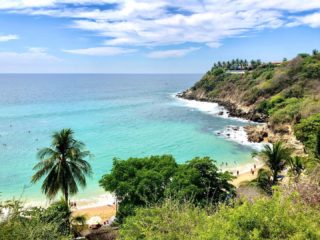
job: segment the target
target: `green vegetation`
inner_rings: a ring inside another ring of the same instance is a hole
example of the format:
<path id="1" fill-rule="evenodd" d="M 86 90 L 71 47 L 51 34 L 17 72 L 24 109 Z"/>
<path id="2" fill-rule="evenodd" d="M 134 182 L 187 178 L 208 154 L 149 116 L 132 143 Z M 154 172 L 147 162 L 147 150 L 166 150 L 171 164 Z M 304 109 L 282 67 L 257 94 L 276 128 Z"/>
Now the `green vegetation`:
<path id="1" fill-rule="evenodd" d="M 191 203 L 180 204 L 170 201 L 166 201 L 162 204 L 147 208 L 137 210 L 136 215 L 128 218 L 126 220 L 120 231 L 120 239 L 128 240 L 141 239 L 204 239 L 239 240 L 268 239 L 272 240 L 279 239 L 289 239 L 302 240 L 306 239 L 315 240 L 320 238 L 320 232 L 319 228 L 320 220 L 320 213 L 318 209 L 313 208 L 301 201 L 301 199 L 293 194 L 288 195 L 276 193 L 272 198 L 266 198 L 257 200 L 253 203 L 245 201 L 235 203 L 236 206 L 220 205 L 217 211 L 211 207 L 205 209 L 194 207 Z"/>
<path id="2" fill-rule="evenodd" d="M 291 151 L 280 142 L 276 142 L 271 146 L 267 145 L 258 155 L 265 161 L 265 167 L 259 170 L 256 178 L 245 185 L 261 189 L 267 194 L 259 195 L 258 199 L 240 199 L 238 190 L 230 182 L 233 178 L 232 173 L 219 171 L 214 161 L 208 157 L 196 158 L 179 165 L 171 155 L 155 156 L 140 158 L 130 158 L 126 160 L 114 159 L 111 172 L 103 175 L 99 183 L 106 191 L 112 192 L 116 195 L 118 205 L 117 218 L 120 228 L 120 239 L 224 239 L 228 240 L 265 239 L 308 239 L 313 240 L 320 239 L 320 194 L 320 53 L 314 50 L 312 55 L 301 54 L 289 61 L 285 59 L 282 63 L 263 63 L 259 61 L 233 60 L 229 62 L 219 62 L 192 87 L 191 98 L 197 98 L 198 93 L 207 100 L 223 102 L 232 105 L 239 105 L 243 109 L 249 109 L 248 116 L 268 121 L 268 125 L 274 132 L 287 133 L 292 129 L 298 140 L 304 143 L 308 157 L 291 156 Z M 53 204 L 46 209 L 40 208 L 23 208 L 20 202 L 14 201 L 6 202 L 0 206 L 0 239 L 69 239 L 73 236 L 77 236 L 86 219 L 81 216 L 73 218 L 68 204 L 69 196 L 78 193 L 78 186 L 85 187 L 86 177 L 92 174 L 91 166 L 86 160 L 91 155 L 83 143 L 75 140 L 71 129 L 64 129 L 53 134 L 51 146 L 38 151 L 39 163 L 34 166 L 35 173 L 32 179 L 33 184 L 44 178 L 41 189 L 49 199 L 55 198 L 58 193 L 62 193 L 64 200 Z M 288 175 L 295 180 L 281 182 L 283 171 L 288 166 Z M 6 216 L 3 210 L 10 210 Z"/>
<path id="3" fill-rule="evenodd" d="M 162 201 L 166 198 L 175 198 L 181 201 L 187 200 L 192 202 L 197 205 L 214 204 L 228 200 L 234 196 L 234 187 L 227 182 L 232 179 L 232 175 L 227 172 L 219 172 L 214 161 L 207 157 L 203 158 L 196 158 L 183 164 L 177 164 L 172 156 L 168 155 L 161 156 L 152 156 L 148 158 L 131 158 L 127 160 L 123 160 L 115 159 L 111 173 L 104 175 L 100 181 L 100 185 L 107 191 L 114 192 L 120 202 L 117 217 L 120 222 L 124 217 L 134 214 L 134 210 L 138 207 L 145 206 Z"/>
<path id="4" fill-rule="evenodd" d="M 71 129 L 64 129 L 59 132 L 55 132 L 52 137 L 52 143 L 50 148 L 44 148 L 38 151 L 38 155 L 40 162 L 33 168 L 37 171 L 32 178 L 32 182 L 35 183 L 45 176 L 42 186 L 42 190 L 50 200 L 54 198 L 60 190 L 65 198 L 60 201 L 52 203 L 48 208 L 26 208 L 18 201 L 12 200 L 0 205 L 0 239 L 17 240 L 24 239 L 28 240 L 57 239 L 71 239 L 72 235 L 77 236 L 85 221 L 83 216 L 72 217 L 68 202 L 69 196 L 78 192 L 78 184 L 83 187 L 86 185 L 86 177 L 92 173 L 90 164 L 84 159 L 90 155 L 89 151 L 84 150 L 85 146 L 82 142 L 75 140 Z"/>
<path id="5" fill-rule="evenodd" d="M 66 240 L 71 238 L 69 226 L 65 223 L 69 221 L 70 215 L 70 211 L 67 205 L 63 202 L 59 202 L 52 204 L 48 209 L 38 208 L 29 208 L 25 209 L 19 201 L 8 201 L 0 206 L 0 214 L 3 209 L 9 210 L 7 215 L 0 216 L 4 220 L 0 222 L 0 239 L 13 240 L 41 240 L 45 239 L 47 240 L 66 239 Z"/>
<path id="6" fill-rule="evenodd" d="M 78 193 L 78 184 L 82 187 L 86 187 L 86 176 L 90 176 L 92 172 L 90 164 L 84 159 L 90 155 L 90 152 L 82 149 L 86 148 L 84 144 L 74 139 L 72 129 L 64 129 L 59 132 L 55 132 L 52 137 L 52 143 L 50 148 L 44 148 L 38 151 L 38 157 L 40 162 L 33 167 L 37 172 L 33 175 L 32 180 L 33 183 L 37 182 L 45 176 L 42 186 L 42 190 L 46 195 L 47 197 L 51 199 L 55 197 L 60 190 L 64 196 L 66 202 L 68 203 L 69 196 Z"/>
<path id="7" fill-rule="evenodd" d="M 298 139 L 304 143 L 307 148 L 311 150 L 315 149 L 316 145 L 316 136 L 320 131 L 320 113 L 318 113 L 300 121 L 300 123 L 296 124 L 294 129 L 296 135 Z"/>
<path id="8" fill-rule="evenodd" d="M 260 188 L 268 194 L 272 195 L 272 187 L 278 184 L 279 173 L 283 171 L 287 165 L 289 165 L 291 173 L 298 177 L 301 173 L 303 169 L 302 168 L 302 163 L 298 161 L 301 159 L 298 157 L 291 157 L 291 150 L 285 147 L 282 142 L 277 142 L 271 145 L 265 145 L 264 149 L 260 153 L 254 152 L 252 156 L 258 156 L 264 161 L 265 165 L 264 169 L 259 169 L 257 178 L 249 182 L 244 182 L 243 185 L 255 186 Z"/>
<path id="9" fill-rule="evenodd" d="M 215 64 L 212 69 L 203 76 L 201 80 L 192 87 L 191 98 L 197 98 L 197 92 L 201 93 L 202 99 L 204 92 L 207 100 L 223 102 L 227 102 L 247 107 L 252 110 L 249 116 L 257 116 L 252 119 L 268 119 L 269 124 L 272 128 L 276 129 L 284 124 L 294 126 L 296 136 L 306 145 L 308 151 L 312 151 L 315 143 L 315 133 L 314 129 L 319 125 L 320 113 L 320 56 L 319 52 L 315 50 L 312 55 L 306 54 L 300 54 L 295 58 L 290 61 L 285 61 L 276 64 L 272 63 L 261 63 L 250 69 L 242 68 L 248 70 L 243 74 L 233 74 L 227 71 L 230 64 L 225 63 Z M 303 132 L 306 128 L 307 132 Z"/>
<path id="10" fill-rule="evenodd" d="M 218 71 L 225 70 L 251 70 L 257 68 L 257 67 L 262 65 L 262 64 L 261 60 L 251 60 L 250 62 L 244 59 L 233 59 L 233 60 L 225 62 L 220 62 L 220 61 L 214 64 L 209 74 L 216 74 L 218 69 Z"/>
<path id="11" fill-rule="evenodd" d="M 208 157 L 203 158 L 196 158 L 183 164 L 180 164 L 177 170 L 173 176 L 169 185 L 168 186 L 168 190 L 169 196 L 177 199 L 181 202 L 188 201 L 196 205 L 204 206 L 210 204 L 214 204 L 219 202 L 223 202 L 235 196 L 235 187 L 227 182 L 235 178 L 228 172 L 219 172 L 218 167 L 214 164 L 215 162 Z"/>
<path id="12" fill-rule="evenodd" d="M 265 145 L 264 149 L 259 153 L 259 156 L 261 156 L 267 166 L 272 174 L 272 185 L 274 185 L 277 183 L 279 174 L 285 167 L 285 166 L 290 158 L 291 152 L 290 150 L 285 147 L 284 147 L 282 142 L 277 142 L 273 144 L 272 143 L 272 147 L 269 145 Z"/>
<path id="13" fill-rule="evenodd" d="M 236 198 L 236 189 L 230 182 L 234 177 L 228 172 L 219 171 L 214 161 L 208 157 L 198 157 L 179 165 L 171 155 L 155 156 L 140 158 L 130 158 L 126 160 L 114 159 L 111 172 L 103 176 L 99 183 L 105 190 L 114 192 L 119 203 L 117 218 L 120 229 L 120 239 L 130 240 L 139 239 L 222 239 L 228 240 L 265 239 L 306 239 L 315 240 L 320 238 L 320 194 L 320 174 L 320 132 L 316 126 L 316 130 L 312 161 L 315 165 L 309 175 L 305 177 L 305 160 L 297 156 L 291 156 L 291 151 L 280 142 L 276 142 L 271 146 L 267 145 L 258 155 L 265 161 L 267 167 L 259 170 L 257 179 L 250 182 L 249 186 L 259 187 L 270 195 L 255 195 L 259 198 L 248 199 Z M 76 187 L 70 183 L 85 185 L 85 176 L 91 173 L 90 165 L 83 159 L 91 154 L 84 150 L 84 144 L 75 140 L 71 129 L 65 129 L 54 134 L 51 148 L 46 148 L 39 151 L 40 162 L 34 167 L 39 171 L 32 178 L 38 180 L 47 173 L 42 189 L 51 200 L 60 190 L 64 196 L 63 200 L 53 203 L 47 208 L 24 208 L 19 201 L 8 201 L 0 206 L 0 239 L 16 240 L 25 239 L 68 239 L 79 236 L 85 225 L 85 218 L 81 216 L 72 217 L 68 202 L 68 195 L 76 193 Z M 289 172 L 294 178 L 294 184 L 279 184 L 278 179 L 285 166 L 289 166 Z M 117 235 L 110 227 L 107 239 L 115 239 Z M 307 127 L 309 122 L 315 122 L 311 119 L 300 122 L 302 127 Z M 303 174 L 305 181 L 300 181 Z"/>

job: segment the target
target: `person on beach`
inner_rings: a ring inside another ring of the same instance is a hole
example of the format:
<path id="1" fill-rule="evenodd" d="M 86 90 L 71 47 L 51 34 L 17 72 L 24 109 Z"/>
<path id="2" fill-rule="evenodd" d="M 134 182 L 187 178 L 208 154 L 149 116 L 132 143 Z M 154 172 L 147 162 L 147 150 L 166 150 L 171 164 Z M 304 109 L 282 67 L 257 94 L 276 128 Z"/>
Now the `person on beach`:
<path id="1" fill-rule="evenodd" d="M 254 164 L 254 168 L 256 171 L 256 164 Z"/>
<path id="2" fill-rule="evenodd" d="M 251 171 L 252 175 L 254 175 L 254 171 L 251 167 Z"/>
<path id="3" fill-rule="evenodd" d="M 237 170 L 237 176 L 239 176 L 239 170 Z"/>

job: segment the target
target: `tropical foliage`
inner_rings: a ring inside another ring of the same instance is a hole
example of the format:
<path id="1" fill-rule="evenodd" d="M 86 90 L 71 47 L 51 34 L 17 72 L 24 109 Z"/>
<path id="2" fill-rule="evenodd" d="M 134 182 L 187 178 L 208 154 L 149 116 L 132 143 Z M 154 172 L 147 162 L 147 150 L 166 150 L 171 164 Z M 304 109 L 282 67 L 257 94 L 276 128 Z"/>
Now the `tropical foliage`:
<path id="1" fill-rule="evenodd" d="M 0 214 L 0 234 L 0 239 L 13 240 L 39 240 L 48 239 L 46 240 L 66 239 L 66 240 L 71 238 L 70 232 L 67 227 L 66 222 L 66 218 L 71 213 L 65 207 L 61 207 L 61 203 L 56 203 L 47 209 L 39 208 L 24 208 L 20 201 L 7 201 L 0 206 L 0 213 L 6 212 L 8 214 Z"/>
<path id="2" fill-rule="evenodd" d="M 191 93 L 188 93 L 190 98 L 196 99 L 200 95 L 202 100 L 211 100 L 244 106 L 251 111 L 250 114 L 252 120 L 268 120 L 270 128 L 276 130 L 290 132 L 290 126 L 294 128 L 296 136 L 304 143 L 309 150 L 312 149 L 315 143 L 314 129 L 319 125 L 320 103 L 320 55 L 318 51 L 313 51 L 313 54 L 300 54 L 292 60 L 274 64 L 258 64 L 255 68 L 249 69 L 242 74 L 234 74 L 226 70 L 231 63 L 218 63 L 197 82 L 191 89 Z"/>
<path id="3" fill-rule="evenodd" d="M 179 164 L 179 166 L 172 178 L 172 180 L 168 186 L 167 193 L 170 196 L 183 202 L 188 201 L 198 205 L 204 206 L 208 204 L 223 202 L 234 197 L 235 195 L 235 188 L 228 182 L 233 179 L 232 175 L 228 172 L 219 172 L 218 168 L 208 156 L 203 158 L 196 158 L 183 164 Z"/>
<path id="4" fill-rule="evenodd" d="M 294 239 L 298 240 L 311 239 L 315 240 L 320 238 L 320 213 L 318 209 L 313 208 L 306 204 L 300 201 L 299 197 L 292 195 L 286 197 L 277 193 L 271 198 L 264 198 L 257 200 L 253 203 L 247 201 L 238 203 L 234 206 L 221 205 L 217 211 L 206 209 L 198 208 L 189 203 L 181 204 L 170 201 L 166 201 L 162 204 L 147 208 L 142 208 L 138 210 L 135 216 L 129 217 L 126 220 L 120 231 L 120 239 L 128 240 L 139 239 L 199 239 L 222 239 L 227 240 L 268 239 L 272 240 L 277 239 Z"/>
<path id="5" fill-rule="evenodd" d="M 100 181 L 100 185 L 107 191 L 110 191 L 115 193 L 119 202 L 119 209 L 117 213 L 118 220 L 122 221 L 124 217 L 134 214 L 134 210 L 138 207 L 152 204 L 163 201 L 167 197 L 179 199 L 181 201 L 188 200 L 201 205 L 205 203 L 217 203 L 221 201 L 225 201 L 234 196 L 234 187 L 227 182 L 232 179 L 231 174 L 226 172 L 221 173 L 210 158 L 196 158 L 184 164 L 177 164 L 172 156 L 167 155 L 161 156 L 152 156 L 148 158 L 131 158 L 127 160 L 123 160 L 115 159 L 111 173 L 104 175 Z"/>
<path id="6" fill-rule="evenodd" d="M 295 134 L 299 140 L 303 142 L 308 149 L 310 154 L 311 153 L 315 150 L 316 146 L 316 142 L 317 134 L 319 134 L 320 130 L 320 113 L 313 115 L 306 119 L 301 120 L 301 122 L 295 125 Z"/>
<path id="7" fill-rule="evenodd" d="M 299 156 L 292 156 L 294 157 L 290 157 L 288 162 L 289 162 L 290 167 L 289 174 L 293 176 L 295 181 L 298 182 L 300 177 L 300 176 L 305 168 L 305 164 L 306 160 Z"/>
<path id="8" fill-rule="evenodd" d="M 78 184 L 82 187 L 86 187 L 86 176 L 90 176 L 92 172 L 90 164 L 84 159 L 90 156 L 90 152 L 85 150 L 85 145 L 81 142 L 74 139 L 73 132 L 71 129 L 64 129 L 59 132 L 55 132 L 52 136 L 52 140 L 51 147 L 41 149 L 38 153 L 39 162 L 34 167 L 35 173 L 32 178 L 32 182 L 35 183 L 44 177 L 41 189 L 46 195 L 46 196 L 51 199 L 55 197 L 60 190 L 63 195 L 66 202 L 68 202 L 69 196 L 78 193 Z"/>
<path id="9" fill-rule="evenodd" d="M 250 70 L 254 69 L 263 64 L 261 61 L 262 60 L 253 60 L 249 61 L 245 59 L 233 59 L 230 61 L 226 61 L 214 63 L 212 68 L 210 72 L 207 73 L 212 74 L 214 74 L 215 70 L 219 69 L 230 70 Z"/>
<path id="10" fill-rule="evenodd" d="M 261 152 L 257 153 L 264 161 L 271 174 L 271 183 L 272 185 L 276 185 L 278 181 L 278 176 L 280 172 L 284 169 L 290 158 L 291 152 L 291 150 L 285 147 L 282 142 L 277 142 L 273 144 L 271 145 L 273 146 L 267 145 L 266 144 L 264 148 Z"/>

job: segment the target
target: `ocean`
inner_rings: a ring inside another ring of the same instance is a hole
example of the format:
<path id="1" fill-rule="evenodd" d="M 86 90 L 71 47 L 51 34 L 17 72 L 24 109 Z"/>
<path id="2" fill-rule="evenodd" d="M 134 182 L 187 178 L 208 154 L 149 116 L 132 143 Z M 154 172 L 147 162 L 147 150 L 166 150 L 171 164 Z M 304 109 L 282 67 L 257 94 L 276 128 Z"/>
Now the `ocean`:
<path id="1" fill-rule="evenodd" d="M 89 198 L 103 192 L 98 183 L 101 176 L 111 170 L 113 157 L 125 159 L 131 157 L 143 157 L 153 155 L 172 154 L 180 164 L 197 156 L 209 156 L 217 161 L 219 167 L 236 168 L 251 161 L 251 151 L 259 146 L 247 142 L 242 126 L 250 123 L 242 120 L 227 117 L 225 112 L 221 117 L 219 113 L 222 109 L 216 104 L 182 100 L 175 97 L 176 93 L 191 87 L 202 75 L 154 75 L 150 74 L 140 75 L 86 74 L 35 74 L 8 75 L 2 74 L 0 80 L 0 201 L 6 199 L 41 200 L 45 199 L 40 190 L 40 184 L 33 185 L 29 183 L 33 172 L 32 168 L 37 161 L 36 156 L 38 148 L 50 146 L 52 132 L 65 128 L 73 128 L 76 138 L 84 142 L 94 156 L 91 162 L 94 174 L 88 181 L 87 187 L 78 194 L 77 198 Z M 232 131 L 240 127 L 240 131 Z"/>

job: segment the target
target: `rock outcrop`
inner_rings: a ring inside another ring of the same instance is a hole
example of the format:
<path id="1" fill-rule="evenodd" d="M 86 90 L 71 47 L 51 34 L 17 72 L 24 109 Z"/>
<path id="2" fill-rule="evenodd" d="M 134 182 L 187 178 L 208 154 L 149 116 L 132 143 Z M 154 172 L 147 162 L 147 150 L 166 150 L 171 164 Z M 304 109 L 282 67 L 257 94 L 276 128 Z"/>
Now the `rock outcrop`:
<path id="1" fill-rule="evenodd" d="M 266 142 L 273 143 L 280 140 L 284 142 L 286 146 L 294 150 L 294 154 L 299 155 L 305 155 L 305 150 L 304 146 L 301 142 L 297 140 L 292 130 L 290 125 L 285 125 L 274 127 L 272 127 L 267 124 L 268 120 L 268 116 L 263 114 L 259 113 L 253 109 L 248 107 L 242 106 L 236 103 L 229 99 L 219 99 L 211 98 L 207 96 L 205 91 L 189 89 L 181 93 L 177 94 L 178 97 L 190 100 L 204 101 L 209 102 L 214 102 L 226 108 L 229 116 L 241 118 L 255 122 L 261 124 L 252 124 L 245 127 L 245 130 L 248 136 L 248 140 L 251 142 Z"/>

